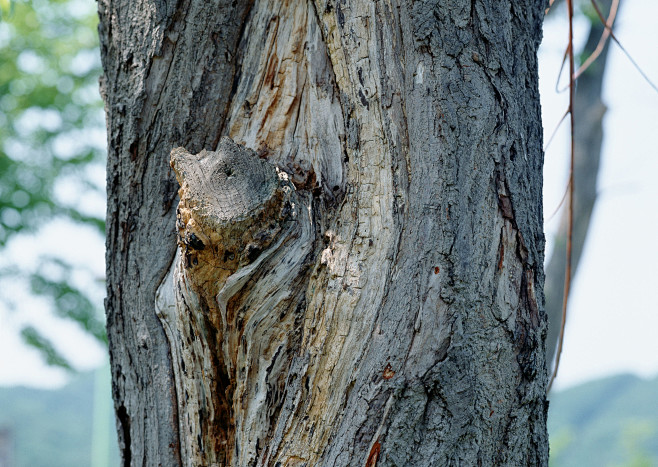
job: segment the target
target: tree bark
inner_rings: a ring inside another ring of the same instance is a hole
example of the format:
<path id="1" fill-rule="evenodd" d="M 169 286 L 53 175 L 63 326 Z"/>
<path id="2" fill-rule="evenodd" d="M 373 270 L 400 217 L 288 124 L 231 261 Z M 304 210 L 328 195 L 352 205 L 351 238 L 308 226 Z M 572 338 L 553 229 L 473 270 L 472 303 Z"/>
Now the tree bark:
<path id="1" fill-rule="evenodd" d="M 152 2 L 100 0 L 101 43 L 105 75 L 102 83 L 108 117 L 108 326 L 119 437 L 124 465 L 547 465 L 545 332 L 541 176 L 543 161 L 536 58 L 544 4 L 530 1 L 448 1 L 407 3 L 356 1 Z M 176 204 L 174 171 L 181 187 Z"/>

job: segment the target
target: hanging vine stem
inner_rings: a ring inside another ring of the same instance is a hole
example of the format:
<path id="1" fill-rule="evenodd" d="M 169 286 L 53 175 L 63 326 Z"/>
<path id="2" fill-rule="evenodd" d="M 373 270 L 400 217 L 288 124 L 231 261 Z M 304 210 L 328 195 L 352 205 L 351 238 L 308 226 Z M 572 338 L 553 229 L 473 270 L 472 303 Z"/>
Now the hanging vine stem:
<path id="1" fill-rule="evenodd" d="M 563 299 L 561 324 L 555 365 L 547 390 L 549 392 L 557 375 L 563 344 L 566 320 L 568 300 L 571 278 L 571 262 L 573 223 L 573 204 L 574 182 L 575 136 L 574 125 L 574 100 L 575 88 L 573 40 L 573 0 L 566 0 L 568 13 L 569 26 L 568 43 L 569 75 L 570 79 L 569 90 L 569 104 L 568 111 L 570 119 L 570 166 L 568 187 L 569 193 L 566 252 L 565 281 Z"/>
<path id="2" fill-rule="evenodd" d="M 570 118 L 570 135 L 571 139 L 570 154 L 570 167 L 568 183 L 563 197 L 559 204 L 558 210 L 568 196 L 566 256 L 565 276 L 561 322 L 554 369 L 547 389 L 550 391 L 558 371 L 563 344 L 567 312 L 568 297 L 570 288 L 572 265 L 572 244 L 574 188 L 575 133 L 574 128 L 574 108 L 575 82 L 601 54 L 609 37 L 615 42 L 649 85 L 658 93 L 658 88 L 651 80 L 621 44 L 613 32 L 612 27 L 617 15 L 620 0 L 613 0 L 606 20 L 596 0 L 590 1 L 604 29 L 596 48 L 580 67 L 575 72 L 573 44 L 573 0 L 567 0 L 567 7 L 569 26 L 568 45 L 563 58 L 560 76 L 568 58 L 570 79 L 567 88 L 560 90 L 556 83 L 556 90 L 560 92 L 569 89 L 569 107 L 561 119 L 545 148 L 550 144 L 555 133 L 568 114 Z M 551 0 L 547 12 L 556 1 Z"/>
<path id="3" fill-rule="evenodd" d="M 601 21 L 605 27 L 600 39 L 595 50 L 593 52 L 578 69 L 573 79 L 574 81 L 580 77 L 599 56 L 604 49 L 605 43 L 612 33 L 612 26 L 616 18 L 619 5 L 619 0 L 614 0 L 611 4 L 609 14 L 607 20 L 604 20 L 597 5 L 594 0 L 591 1 Z"/>
<path id="4" fill-rule="evenodd" d="M 604 26 L 604 30 L 595 49 L 580 67 L 571 75 L 572 77 L 567 86 L 563 88 L 559 88 L 559 79 L 562 74 L 564 66 L 570 55 L 570 43 L 564 54 L 556 85 L 556 92 L 560 93 L 572 87 L 575 82 L 590 66 L 600 56 L 609 37 L 612 37 L 627 55 L 626 51 L 621 46 L 614 36 L 611 29 L 616 17 L 619 5 L 619 0 L 613 0 L 611 4 L 609 14 L 607 19 L 604 18 L 595 0 L 590 0 L 601 22 Z M 633 60 L 629 57 L 630 60 L 638 69 L 643 76 L 651 83 Z M 573 16 L 572 16 L 569 19 L 571 29 L 573 26 Z M 573 6 L 572 11 L 571 16 L 573 14 Z"/>

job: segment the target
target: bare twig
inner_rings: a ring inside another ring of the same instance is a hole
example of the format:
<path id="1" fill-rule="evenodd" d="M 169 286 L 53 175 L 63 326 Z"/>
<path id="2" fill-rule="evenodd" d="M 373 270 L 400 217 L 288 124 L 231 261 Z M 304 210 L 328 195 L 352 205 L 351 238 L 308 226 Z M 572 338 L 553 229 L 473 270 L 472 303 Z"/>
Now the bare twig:
<path id="1" fill-rule="evenodd" d="M 555 0 L 551 0 L 549 1 L 549 5 L 545 10 L 545 14 L 548 14 L 549 11 L 555 2 Z"/>
<path id="2" fill-rule="evenodd" d="M 569 58 L 574 53 L 571 49 L 573 44 L 569 43 L 564 53 L 556 84 L 556 92 L 561 93 L 568 89 L 570 89 L 573 83 L 581 76 L 598 57 L 604 48 L 608 38 L 611 34 L 611 28 L 616 16 L 619 4 L 619 0 L 613 0 L 611 6 L 609 15 L 607 21 L 600 13 L 599 16 L 604 28 L 596 48 L 592 53 L 573 75 L 568 85 L 563 88 L 559 88 L 559 82 L 566 63 Z"/>
<path id="3" fill-rule="evenodd" d="M 567 198 L 567 197 L 569 193 L 570 183 L 568 182 L 563 195 L 560 201 L 557 206 L 553 212 L 550 216 L 546 218 L 546 222 L 549 222 L 559 211 Z"/>
<path id="4" fill-rule="evenodd" d="M 586 71 L 589 67 L 598 57 L 602 52 L 604 50 L 605 44 L 612 31 L 612 26 L 616 18 L 619 4 L 619 0 L 613 0 L 607 20 L 603 21 L 605 28 L 598 43 L 596 48 L 583 64 L 578 69 L 573 79 L 575 80 Z M 599 16 L 601 18 L 600 13 Z"/>
<path id="5" fill-rule="evenodd" d="M 554 129 L 550 137 L 546 143 L 544 147 L 544 152 L 546 151 L 552 142 L 557 132 L 561 125 L 569 114 L 569 109 L 567 109 L 563 115 Z"/>
<path id="6" fill-rule="evenodd" d="M 658 88 L 644 72 L 627 51 L 616 37 L 613 31 L 612 32 L 611 24 L 608 24 L 604 18 L 598 5 L 595 0 L 590 0 L 599 18 L 604 25 L 610 36 L 613 40 L 627 57 L 645 80 L 656 92 L 658 92 Z"/>

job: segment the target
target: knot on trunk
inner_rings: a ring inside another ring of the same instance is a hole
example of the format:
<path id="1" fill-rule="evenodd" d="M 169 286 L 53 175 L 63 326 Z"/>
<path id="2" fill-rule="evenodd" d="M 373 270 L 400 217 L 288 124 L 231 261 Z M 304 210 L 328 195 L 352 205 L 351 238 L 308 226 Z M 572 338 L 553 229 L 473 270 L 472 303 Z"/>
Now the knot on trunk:
<path id="1" fill-rule="evenodd" d="M 179 195 L 180 199 L 177 215 L 178 242 L 183 254 L 186 269 L 190 269 L 196 286 L 222 283 L 239 268 L 254 261 L 272 242 L 281 230 L 283 221 L 294 215 L 294 203 L 291 199 L 294 189 L 286 174 L 260 158 L 252 151 L 235 143 L 229 137 L 223 137 L 216 152 L 203 150 L 197 154 L 191 154 L 181 147 L 171 150 L 171 164 L 180 185 Z"/>
<path id="2" fill-rule="evenodd" d="M 171 151 L 171 164 L 180 185 L 177 215 L 178 253 L 172 268 L 157 292 L 156 309 L 169 340 L 178 397 L 181 440 L 181 457 L 190 465 L 253 465 L 264 439 L 269 436 L 283 401 L 289 366 L 301 335 L 297 331 L 305 301 L 305 283 L 313 242 L 309 194 L 296 192 L 286 174 L 228 138 L 223 138 L 217 150 L 191 154 L 181 147 Z"/>
<path id="3" fill-rule="evenodd" d="M 263 160 L 258 158 L 254 152 L 233 142 L 229 137 L 223 137 L 216 152 L 203 150 L 198 154 L 191 154 L 183 148 L 176 148 L 171 151 L 171 165 L 175 172 L 181 188 L 179 192 L 181 202 L 192 211 L 197 220 L 218 230 L 247 219 L 262 210 L 267 201 L 272 199 L 280 183 L 275 167 Z"/>

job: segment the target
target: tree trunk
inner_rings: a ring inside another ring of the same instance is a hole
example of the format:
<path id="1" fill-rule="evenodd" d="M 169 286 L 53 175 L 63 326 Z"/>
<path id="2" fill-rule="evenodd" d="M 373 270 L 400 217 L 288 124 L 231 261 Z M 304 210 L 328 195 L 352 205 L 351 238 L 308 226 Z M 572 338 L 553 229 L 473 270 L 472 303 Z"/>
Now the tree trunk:
<path id="1" fill-rule="evenodd" d="M 159 2 L 99 0 L 100 34 L 105 75 L 102 84 L 108 118 L 108 327 L 119 438 L 124 465 L 547 465 L 545 333 L 541 173 L 543 162 L 536 59 L 544 4 L 530 1 L 448 1 L 407 3 L 356 1 Z"/>

